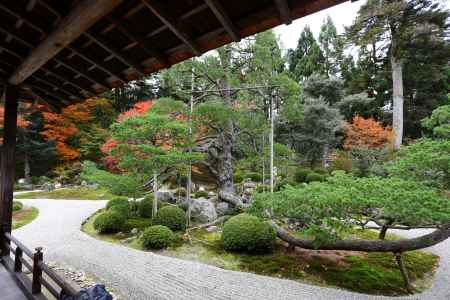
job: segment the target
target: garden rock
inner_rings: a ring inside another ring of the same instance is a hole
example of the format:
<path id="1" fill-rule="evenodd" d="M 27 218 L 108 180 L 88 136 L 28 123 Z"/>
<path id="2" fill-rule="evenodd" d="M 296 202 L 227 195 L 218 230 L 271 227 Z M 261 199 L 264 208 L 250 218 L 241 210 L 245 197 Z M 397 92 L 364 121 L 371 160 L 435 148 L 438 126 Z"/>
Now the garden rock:
<path id="1" fill-rule="evenodd" d="M 51 191 L 55 189 L 55 186 L 51 183 L 44 183 L 42 186 L 42 190 L 47 191 Z"/>
<path id="2" fill-rule="evenodd" d="M 217 196 L 216 193 L 215 193 L 211 191 L 208 193 L 208 198 L 212 198 Z"/>
<path id="3" fill-rule="evenodd" d="M 231 208 L 230 204 L 226 202 L 219 202 L 216 207 L 216 211 L 218 215 L 219 216 L 223 216 L 228 214 Z"/>
<path id="4" fill-rule="evenodd" d="M 137 235 L 139 232 L 140 231 L 136 228 L 133 228 L 130 233 L 133 235 Z"/>
<path id="5" fill-rule="evenodd" d="M 61 188 L 62 186 L 62 184 L 58 182 L 56 184 L 55 182 L 54 188 L 57 189 Z"/>
<path id="6" fill-rule="evenodd" d="M 211 232 L 218 232 L 220 230 L 218 226 L 210 226 L 206 228 L 206 231 Z"/>
<path id="7" fill-rule="evenodd" d="M 172 203 L 175 203 L 176 201 L 176 197 L 175 197 L 173 192 L 169 190 L 158 190 L 156 193 L 157 199 L 160 201 Z"/>
<path id="8" fill-rule="evenodd" d="M 252 189 L 256 188 L 257 184 L 254 182 L 250 181 L 246 181 L 245 183 L 244 181 L 243 188 L 246 189 Z"/>
<path id="9" fill-rule="evenodd" d="M 217 219 L 217 213 L 213 203 L 210 201 L 204 198 L 199 198 L 197 199 L 192 199 L 191 213 L 193 218 L 198 221 L 202 223 L 206 223 L 211 222 Z"/>

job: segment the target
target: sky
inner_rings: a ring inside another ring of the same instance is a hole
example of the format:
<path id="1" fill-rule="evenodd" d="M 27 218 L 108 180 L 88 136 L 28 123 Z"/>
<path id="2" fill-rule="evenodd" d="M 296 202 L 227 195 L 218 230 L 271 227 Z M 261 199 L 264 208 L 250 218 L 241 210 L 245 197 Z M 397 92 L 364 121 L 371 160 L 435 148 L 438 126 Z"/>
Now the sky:
<path id="1" fill-rule="evenodd" d="M 289 25 L 282 25 L 275 28 L 275 33 L 279 36 L 281 43 L 281 47 L 285 50 L 291 48 L 295 48 L 301 33 L 305 25 L 309 25 L 316 38 L 317 38 L 322 24 L 328 14 L 333 20 L 337 29 L 338 33 L 343 33 L 345 26 L 351 25 L 356 16 L 360 6 L 364 4 L 367 0 L 360 0 L 353 2 L 348 1 L 343 3 L 296 20 Z"/>

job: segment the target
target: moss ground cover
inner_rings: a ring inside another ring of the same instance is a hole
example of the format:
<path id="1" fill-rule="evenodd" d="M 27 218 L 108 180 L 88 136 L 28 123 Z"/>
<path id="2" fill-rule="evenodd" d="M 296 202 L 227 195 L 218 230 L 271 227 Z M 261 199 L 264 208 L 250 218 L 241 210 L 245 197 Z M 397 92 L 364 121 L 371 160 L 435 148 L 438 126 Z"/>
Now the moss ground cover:
<path id="1" fill-rule="evenodd" d="M 38 209 L 34 207 L 25 207 L 20 210 L 13 212 L 13 221 L 12 225 L 13 229 L 17 229 L 28 224 L 34 220 L 35 219 L 36 219 L 39 213 Z"/>
<path id="2" fill-rule="evenodd" d="M 36 199 L 40 198 L 45 199 L 57 199 L 78 200 L 82 200 L 86 199 L 91 200 L 106 200 L 110 199 L 114 197 L 111 193 L 104 189 L 97 189 L 88 187 L 80 186 L 76 186 L 78 187 L 63 188 L 50 191 L 46 191 L 32 192 L 25 193 L 15 196 L 16 199 Z"/>
<path id="3" fill-rule="evenodd" d="M 221 232 L 210 232 L 202 229 L 191 232 L 191 244 L 181 232 L 175 233 L 175 242 L 168 248 L 164 250 L 158 250 L 158 254 L 189 260 L 197 261 L 230 270 L 249 272 L 274 277 L 291 279 L 318 285 L 333 286 L 363 293 L 394 296 L 408 294 L 403 287 L 403 281 L 392 253 L 367 253 L 343 251 L 320 251 L 300 250 L 292 251 L 287 249 L 284 244 L 278 241 L 273 252 L 268 254 L 247 254 L 224 251 Z M 405 263 L 416 291 L 422 291 L 428 287 L 438 263 L 438 257 L 429 253 L 421 251 L 414 251 L 404 254 Z M 85 232 L 99 239 L 117 243 L 130 235 L 124 234 L 97 234 L 92 225 L 97 215 L 93 215 L 82 227 Z M 375 232 L 366 230 L 355 230 L 350 235 L 355 238 L 374 239 L 378 237 Z M 123 245 L 140 250 L 145 250 L 140 239 L 135 239 Z M 386 239 L 398 239 L 393 235 L 387 235 Z"/>

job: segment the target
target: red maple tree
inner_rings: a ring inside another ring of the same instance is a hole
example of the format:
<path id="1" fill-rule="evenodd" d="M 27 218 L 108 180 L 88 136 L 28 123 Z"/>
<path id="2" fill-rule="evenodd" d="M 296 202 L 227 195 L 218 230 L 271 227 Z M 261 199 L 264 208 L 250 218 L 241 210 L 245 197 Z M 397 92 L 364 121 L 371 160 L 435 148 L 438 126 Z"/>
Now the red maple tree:
<path id="1" fill-rule="evenodd" d="M 392 144 L 393 134 L 392 130 L 390 128 L 386 128 L 379 122 L 378 122 L 372 118 L 365 119 L 365 118 L 359 116 L 355 116 L 350 124 L 347 125 L 347 135 L 344 144 L 344 149 L 348 150 L 357 149 L 379 149 L 384 148 Z"/>

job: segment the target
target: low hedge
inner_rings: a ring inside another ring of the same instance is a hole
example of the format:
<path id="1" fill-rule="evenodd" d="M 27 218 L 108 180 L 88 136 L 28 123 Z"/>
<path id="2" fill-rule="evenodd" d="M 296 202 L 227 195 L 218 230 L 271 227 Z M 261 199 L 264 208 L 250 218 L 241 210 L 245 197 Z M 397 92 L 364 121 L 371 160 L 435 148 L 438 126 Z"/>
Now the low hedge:
<path id="1" fill-rule="evenodd" d="M 142 243 L 145 249 L 162 249 L 168 247 L 174 239 L 174 235 L 171 229 L 165 226 L 161 225 L 155 225 L 145 229 L 142 238 Z"/>
<path id="2" fill-rule="evenodd" d="M 197 191 L 196 193 L 195 191 L 194 197 L 197 198 L 207 198 L 208 196 L 208 192 L 204 191 Z"/>
<path id="3" fill-rule="evenodd" d="M 229 251 L 233 251 L 253 253 L 263 253 L 270 252 L 275 247 L 276 234 L 274 229 L 267 223 L 254 216 L 249 215 L 244 213 L 230 218 L 224 225 L 223 230 L 222 237 L 224 248 Z"/>
<path id="4" fill-rule="evenodd" d="M 93 226 L 94 224 L 94 229 L 95 229 L 101 233 L 116 233 L 121 231 L 124 227 L 126 221 L 126 217 L 122 214 L 119 212 L 112 210 L 111 210 L 100 214 L 95 220 Z"/>
<path id="5" fill-rule="evenodd" d="M 185 230 L 186 226 L 186 219 L 185 212 L 181 208 L 174 206 L 166 206 L 159 209 L 153 221 L 153 224 L 166 226 L 174 231 L 182 230 L 180 231 Z"/>
<path id="6" fill-rule="evenodd" d="M 311 170 L 307 169 L 299 169 L 295 172 L 294 176 L 294 180 L 298 183 L 302 183 L 306 182 L 306 178 L 308 175 L 308 174 L 312 172 Z"/>
<path id="7" fill-rule="evenodd" d="M 122 230 L 122 231 L 126 232 L 130 232 L 135 228 L 136 228 L 140 231 L 141 231 L 151 226 L 152 226 L 152 220 L 148 218 L 129 218 L 131 219 L 127 219 Z"/>
<path id="8" fill-rule="evenodd" d="M 14 201 L 13 204 L 13 209 L 12 207 L 13 212 L 19 211 L 23 209 L 23 203 L 18 201 Z"/>
<path id="9" fill-rule="evenodd" d="M 114 206 L 119 205 L 123 205 L 124 203 L 128 203 L 128 198 L 126 197 L 121 196 L 117 196 L 108 201 L 106 205 L 106 209 L 109 209 Z"/>
<path id="10" fill-rule="evenodd" d="M 316 181 L 317 182 L 322 182 L 326 180 L 326 176 L 324 176 L 324 175 L 312 172 L 313 173 L 309 173 L 306 177 L 305 182 L 308 183 Z"/>

